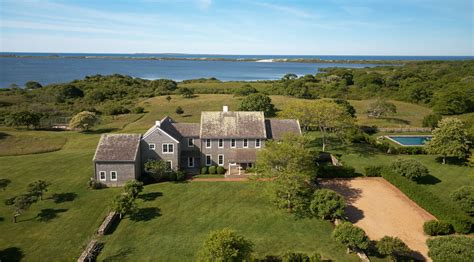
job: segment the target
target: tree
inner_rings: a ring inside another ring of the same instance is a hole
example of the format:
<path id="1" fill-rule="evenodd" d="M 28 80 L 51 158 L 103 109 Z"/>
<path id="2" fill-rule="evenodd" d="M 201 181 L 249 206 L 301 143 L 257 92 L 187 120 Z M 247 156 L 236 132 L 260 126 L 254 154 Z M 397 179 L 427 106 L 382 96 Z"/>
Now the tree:
<path id="1" fill-rule="evenodd" d="M 360 228 L 355 226 L 349 222 L 344 222 L 338 225 L 337 225 L 332 234 L 333 238 L 338 242 L 346 246 L 350 250 L 354 250 L 358 249 L 365 250 L 369 247 L 369 240 L 364 230 Z"/>
<path id="2" fill-rule="evenodd" d="M 390 114 L 396 113 L 397 111 L 396 105 L 392 103 L 388 102 L 384 100 L 379 99 L 369 105 L 369 109 L 367 111 L 369 117 L 378 118 L 384 117 Z"/>
<path id="3" fill-rule="evenodd" d="M 180 94 L 185 98 L 192 98 L 194 94 L 193 90 L 190 90 L 192 89 L 185 87 L 183 87 L 178 89 L 179 94 Z"/>
<path id="4" fill-rule="evenodd" d="M 15 210 L 13 220 L 15 224 L 17 221 L 17 217 L 23 213 L 24 211 L 28 210 L 31 205 L 35 202 L 37 201 L 37 200 L 36 196 L 25 194 L 26 195 L 21 195 L 14 198 L 14 206 Z"/>
<path id="5" fill-rule="evenodd" d="M 431 140 L 426 143 L 425 149 L 428 153 L 433 154 L 440 155 L 443 159 L 443 164 L 447 163 L 446 162 L 446 157 L 456 157 L 462 159 L 468 154 L 469 150 L 467 133 L 465 129 L 462 121 L 456 118 L 445 118 L 438 123 L 438 127 L 433 130 L 432 134 L 433 136 Z"/>
<path id="6" fill-rule="evenodd" d="M 313 200 L 311 202 L 310 209 L 313 214 L 318 217 L 324 219 L 328 219 L 333 220 L 337 218 L 344 218 L 345 214 L 344 210 L 346 206 L 346 203 L 344 198 L 333 190 L 325 189 L 318 189 L 314 194 Z"/>
<path id="7" fill-rule="evenodd" d="M 17 112 L 11 113 L 10 114 L 6 116 L 4 121 L 7 126 L 18 127 L 23 126 L 27 126 L 25 127 L 29 128 L 32 126 L 34 127 L 38 127 L 40 122 L 41 116 L 41 114 L 33 112 L 27 111 L 21 111 Z"/>
<path id="8" fill-rule="evenodd" d="M 175 111 L 175 113 L 180 115 L 184 113 L 184 110 L 179 106 L 178 106 Z"/>
<path id="9" fill-rule="evenodd" d="M 472 216 L 474 215 L 474 187 L 472 186 L 464 186 L 454 191 L 454 192 L 450 194 L 450 198 L 457 204 L 467 213 Z"/>
<path id="10" fill-rule="evenodd" d="M 39 83 L 34 81 L 27 81 L 25 85 L 26 89 L 31 89 L 29 90 L 36 89 L 42 88 L 42 85 Z"/>
<path id="11" fill-rule="evenodd" d="M 135 201 L 135 199 L 131 196 L 127 194 L 122 194 L 115 197 L 112 204 L 112 210 L 118 213 L 121 220 L 123 216 L 124 216 L 128 214 L 133 214 L 137 211 L 137 207 Z"/>
<path id="12" fill-rule="evenodd" d="M 157 94 L 168 93 L 177 89 L 178 87 L 177 83 L 175 81 L 167 79 L 158 79 L 150 82 L 151 86 L 155 91 Z"/>
<path id="13" fill-rule="evenodd" d="M 348 114 L 353 118 L 357 117 L 356 116 L 356 110 L 347 100 L 341 99 L 335 99 L 334 102 L 339 105 L 343 106 Z"/>
<path id="14" fill-rule="evenodd" d="M 157 181 L 161 180 L 166 177 L 167 173 L 171 171 L 168 164 L 165 161 L 161 160 L 151 160 L 153 159 L 146 161 L 144 167 L 145 167 L 145 171 L 148 173 Z"/>
<path id="15" fill-rule="evenodd" d="M 438 114 L 429 114 L 423 118 L 422 125 L 424 127 L 428 127 L 432 129 L 436 128 L 438 126 L 438 122 L 442 119 L 442 116 Z"/>
<path id="16" fill-rule="evenodd" d="M 399 159 L 394 162 L 391 166 L 395 173 L 396 173 L 407 178 L 412 180 L 416 180 L 422 177 L 430 175 L 429 174 L 429 170 L 423 165 L 418 161 L 414 159 Z"/>
<path id="17" fill-rule="evenodd" d="M 169 104 L 172 99 L 172 97 L 168 95 L 166 98 L 166 99 L 168 102 Z"/>
<path id="18" fill-rule="evenodd" d="M 124 192 L 126 193 L 133 198 L 136 198 L 143 190 L 143 183 L 136 180 L 130 180 L 132 181 L 128 181 L 124 186 Z"/>
<path id="19" fill-rule="evenodd" d="M 250 241 L 239 235 L 234 231 L 228 228 L 225 228 L 221 230 L 212 231 L 208 236 L 198 254 L 198 261 L 208 262 L 209 261 L 221 262 L 228 261 L 249 261 L 253 250 L 253 245 Z"/>
<path id="20" fill-rule="evenodd" d="M 246 96 L 254 93 L 258 93 L 258 92 L 255 88 L 248 84 L 246 84 L 241 87 L 236 89 L 235 90 L 234 92 L 235 96 Z"/>
<path id="21" fill-rule="evenodd" d="M 11 180 L 9 179 L 0 179 L 0 190 L 4 191 L 7 186 L 11 183 Z"/>
<path id="22" fill-rule="evenodd" d="M 95 113 L 87 111 L 83 111 L 73 116 L 75 117 L 72 117 L 69 123 L 69 128 L 74 129 L 79 129 L 87 131 L 90 128 L 99 122 L 99 120 Z"/>
<path id="23" fill-rule="evenodd" d="M 434 262 L 441 261 L 474 261 L 474 239 L 470 237 L 464 236 L 446 236 L 442 237 L 431 238 L 427 240 L 427 244 L 429 249 L 428 255 Z"/>
<path id="24" fill-rule="evenodd" d="M 44 200 L 43 199 L 42 197 L 45 191 L 47 193 L 49 185 L 51 184 L 43 180 L 38 180 L 28 185 L 28 192 L 29 194 L 40 198 L 40 200 Z"/>
<path id="25" fill-rule="evenodd" d="M 474 107 L 474 100 L 472 97 L 472 93 L 457 88 L 452 88 L 444 90 L 435 93 L 433 100 L 433 110 L 439 114 L 448 115 L 467 113 L 472 111 Z"/>
<path id="26" fill-rule="evenodd" d="M 380 254 L 390 256 L 393 261 L 395 261 L 400 257 L 405 257 L 409 255 L 411 251 L 408 247 L 402 240 L 397 237 L 384 236 L 383 238 L 378 241 L 377 240 L 376 247 L 377 249 Z"/>
<path id="27" fill-rule="evenodd" d="M 282 80 L 286 81 L 291 80 L 293 80 L 297 78 L 298 76 L 296 74 L 292 73 L 287 73 L 289 74 L 285 74 L 282 78 Z"/>
<path id="28" fill-rule="evenodd" d="M 273 104 L 270 102 L 272 102 L 270 97 L 266 95 L 258 93 L 254 94 L 251 94 L 244 98 L 241 102 L 239 109 L 241 111 L 263 111 L 265 115 L 267 117 L 276 115 L 275 114 L 275 108 Z"/>

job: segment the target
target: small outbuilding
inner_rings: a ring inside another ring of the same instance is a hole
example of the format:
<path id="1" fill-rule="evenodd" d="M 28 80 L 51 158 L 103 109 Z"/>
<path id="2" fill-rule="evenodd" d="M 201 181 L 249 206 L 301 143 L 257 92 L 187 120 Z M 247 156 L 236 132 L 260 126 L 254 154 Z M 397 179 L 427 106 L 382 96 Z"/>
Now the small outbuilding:
<path id="1" fill-rule="evenodd" d="M 93 159 L 95 180 L 107 186 L 123 186 L 128 180 L 138 179 L 141 173 L 140 152 L 139 148 L 140 144 L 141 136 L 140 134 L 102 134 Z"/>

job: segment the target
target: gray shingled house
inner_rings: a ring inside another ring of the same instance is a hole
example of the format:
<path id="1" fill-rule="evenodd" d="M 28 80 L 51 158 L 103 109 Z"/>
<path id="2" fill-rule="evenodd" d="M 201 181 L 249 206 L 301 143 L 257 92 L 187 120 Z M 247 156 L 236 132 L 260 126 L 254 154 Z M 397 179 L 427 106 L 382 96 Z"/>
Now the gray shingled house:
<path id="1" fill-rule="evenodd" d="M 228 174 L 240 174 L 242 170 L 252 167 L 256 161 L 257 151 L 265 145 L 265 141 L 269 139 L 280 140 L 285 133 L 301 134 L 300 126 L 297 120 L 291 119 L 265 119 L 263 112 L 228 111 L 227 106 L 223 106 L 223 111 L 211 112 L 201 112 L 201 123 L 177 123 L 168 116 L 159 121 L 142 136 L 136 135 L 103 135 L 99 143 L 94 161 L 95 179 L 109 186 L 119 186 L 129 179 L 138 178 L 141 168 L 148 159 L 165 160 L 173 170 L 182 170 L 188 173 L 198 173 L 201 167 L 208 166 L 222 166 L 228 170 Z"/>

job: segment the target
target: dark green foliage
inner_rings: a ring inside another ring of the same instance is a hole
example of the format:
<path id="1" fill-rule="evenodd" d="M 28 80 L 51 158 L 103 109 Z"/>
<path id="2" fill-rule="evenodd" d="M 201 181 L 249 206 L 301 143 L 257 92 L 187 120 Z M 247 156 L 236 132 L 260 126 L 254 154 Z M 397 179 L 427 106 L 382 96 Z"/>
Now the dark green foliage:
<path id="1" fill-rule="evenodd" d="M 449 223 L 444 221 L 430 220 L 431 221 L 426 221 L 423 226 L 424 233 L 431 236 L 443 235 L 452 234 L 454 231 L 452 225 Z"/>
<path id="2" fill-rule="evenodd" d="M 92 179 L 89 179 L 87 184 L 89 189 L 100 189 L 105 187 L 106 186 L 95 179 L 91 178 Z"/>
<path id="3" fill-rule="evenodd" d="M 367 111 L 368 116 L 370 117 L 377 118 L 381 118 L 397 112 L 396 106 L 392 103 L 384 100 L 378 99 L 378 100 L 369 105 L 369 109 Z"/>
<path id="4" fill-rule="evenodd" d="M 244 98 L 241 103 L 239 109 L 241 111 L 263 111 L 266 117 L 275 115 L 275 108 L 273 104 L 271 103 L 271 99 L 269 96 L 257 93 L 258 94 L 252 94 Z"/>
<path id="5" fill-rule="evenodd" d="M 135 198 L 134 198 L 128 194 L 121 194 L 117 196 L 113 199 L 112 206 L 112 210 L 118 213 L 119 213 L 120 218 L 128 214 L 128 215 L 133 214 L 137 212 L 137 206 L 135 202 Z"/>
<path id="6" fill-rule="evenodd" d="M 254 93 L 258 93 L 258 91 L 253 87 L 249 84 L 246 84 L 241 87 L 234 90 L 234 94 L 237 96 L 246 96 Z"/>
<path id="7" fill-rule="evenodd" d="M 150 85 L 153 89 L 155 94 L 158 95 L 166 94 L 170 92 L 175 91 L 177 88 L 177 84 L 175 81 L 166 79 L 160 79 L 156 80 L 152 80 L 150 83 Z"/>
<path id="8" fill-rule="evenodd" d="M 126 114 L 130 113 L 130 110 L 122 105 L 116 102 L 112 102 L 104 104 L 101 110 L 101 112 L 107 115 L 115 115 Z"/>
<path id="9" fill-rule="evenodd" d="M 396 173 L 407 178 L 412 180 L 416 180 L 422 177 L 430 175 L 429 174 L 429 170 L 423 165 L 418 161 L 414 159 L 397 159 L 391 166 L 391 167 L 394 171 Z"/>
<path id="10" fill-rule="evenodd" d="M 464 236 L 447 236 L 443 237 L 432 238 L 427 240 L 427 244 L 429 249 L 428 255 L 434 262 L 443 261 L 474 261 L 474 239 L 470 237 Z"/>
<path id="11" fill-rule="evenodd" d="M 17 221 L 17 217 L 27 210 L 28 210 L 31 205 L 37 201 L 37 197 L 33 195 L 29 194 L 23 194 L 25 195 L 20 195 L 14 198 L 14 202 L 13 204 L 15 209 L 14 218 L 14 223 L 18 222 Z"/>
<path id="12" fill-rule="evenodd" d="M 368 249 L 369 245 L 369 240 L 364 230 L 360 228 L 355 226 L 349 222 L 344 222 L 338 225 L 337 225 L 332 234 L 333 238 L 338 242 L 344 245 L 350 249 L 353 250 L 359 249 L 364 250 Z"/>
<path id="13" fill-rule="evenodd" d="M 356 173 L 354 168 L 350 166 L 338 166 L 326 165 L 322 165 L 317 167 L 316 176 L 318 178 L 348 178 L 360 176 L 360 174 Z"/>
<path id="14" fill-rule="evenodd" d="M 333 190 L 325 189 L 320 189 L 315 192 L 312 201 L 311 199 L 310 209 L 312 213 L 318 218 L 327 219 L 333 220 L 337 218 L 344 218 L 345 214 L 344 210 L 346 206 L 346 203 L 344 198 Z"/>
<path id="15" fill-rule="evenodd" d="M 150 160 L 146 161 L 144 166 L 145 172 L 147 172 L 155 181 L 159 181 L 164 179 L 168 176 L 166 175 L 171 172 L 168 165 L 165 161 L 161 160 Z"/>
<path id="16" fill-rule="evenodd" d="M 226 170 L 224 167 L 220 166 L 219 165 L 216 169 L 217 174 L 223 174 L 227 171 Z"/>
<path id="17" fill-rule="evenodd" d="M 464 186 L 451 193 L 450 198 L 462 209 L 468 214 L 472 216 L 474 215 L 474 187 L 472 186 Z"/>
<path id="18" fill-rule="evenodd" d="M 178 89 L 178 93 L 182 95 L 185 98 L 192 98 L 194 94 L 193 90 L 189 88 L 183 87 Z"/>
<path id="19" fill-rule="evenodd" d="M 346 100 L 342 99 L 335 99 L 334 101 L 335 103 L 343 106 L 346 110 L 349 115 L 354 118 L 355 116 L 356 118 L 356 111 L 354 107 Z"/>
<path id="20" fill-rule="evenodd" d="M 144 107 L 140 106 L 136 106 L 138 107 L 134 107 L 132 110 L 133 113 L 137 114 L 144 113 L 145 110 Z"/>
<path id="21" fill-rule="evenodd" d="M 474 88 L 471 86 L 470 88 L 465 90 L 449 89 L 444 90 L 437 93 L 434 97 L 433 105 L 433 109 L 436 113 L 447 115 L 460 114 L 468 112 L 472 112 L 474 109 Z"/>
<path id="22" fill-rule="evenodd" d="M 210 166 L 208 169 L 208 173 L 211 174 L 216 174 L 217 170 L 217 167 L 215 166 Z"/>
<path id="23" fill-rule="evenodd" d="M 442 119 L 442 116 L 438 114 L 430 114 L 426 116 L 423 119 L 422 123 L 423 127 L 429 127 L 433 129 L 437 127 L 438 126 L 438 122 Z"/>
<path id="24" fill-rule="evenodd" d="M 176 181 L 182 181 L 186 180 L 187 175 L 186 174 L 185 172 L 181 171 L 177 171 L 176 174 Z"/>
<path id="25" fill-rule="evenodd" d="M 400 239 L 396 237 L 384 236 L 381 240 L 377 241 L 376 246 L 377 249 L 380 254 L 389 256 L 395 261 L 397 261 L 397 258 L 405 257 L 409 255 L 411 251 L 405 243 Z"/>
<path id="26" fill-rule="evenodd" d="M 218 262 L 219 261 L 247 261 L 251 258 L 251 254 L 253 250 L 253 243 L 241 236 L 231 229 L 226 228 L 224 229 L 210 232 L 202 247 L 199 252 L 197 257 L 197 261 L 207 262 L 212 261 Z"/>
<path id="27" fill-rule="evenodd" d="M 11 180 L 9 179 L 0 179 L 0 190 L 2 190 L 2 191 L 6 189 L 6 188 L 11 182 Z"/>
<path id="28" fill-rule="evenodd" d="M 56 101 L 57 102 L 61 103 L 67 101 L 65 100 L 72 99 L 81 98 L 84 96 L 84 92 L 79 88 L 73 85 L 69 84 L 67 85 L 55 88 L 54 93 L 55 93 Z"/>
<path id="29" fill-rule="evenodd" d="M 178 106 L 175 111 L 175 113 L 180 115 L 184 113 L 184 110 L 179 106 Z"/>
<path id="30" fill-rule="evenodd" d="M 374 166 L 368 166 L 364 168 L 365 170 L 365 176 L 370 177 L 380 177 L 382 172 L 382 170 L 384 167 L 380 165 L 376 165 Z"/>
<path id="31" fill-rule="evenodd" d="M 37 127 L 39 126 L 40 120 L 42 115 L 38 113 L 27 111 L 19 111 L 21 112 L 17 112 L 11 113 L 5 117 L 4 121 L 7 126 L 15 127 L 19 127 L 24 126 L 28 128 L 32 126 L 36 128 Z"/>
<path id="32" fill-rule="evenodd" d="M 202 167 L 201 170 L 201 172 L 199 173 L 204 174 L 208 174 L 208 167 L 204 166 L 206 167 Z"/>
<path id="33" fill-rule="evenodd" d="M 40 198 L 42 201 L 43 193 L 48 191 L 48 189 L 49 185 L 51 184 L 43 180 L 38 180 L 34 182 L 29 184 L 28 183 L 28 188 L 27 190 L 29 195 L 35 196 Z"/>
<path id="34" fill-rule="evenodd" d="M 33 81 L 28 81 L 25 85 L 26 89 L 37 89 L 42 88 L 42 85 L 40 83 Z"/>
<path id="35" fill-rule="evenodd" d="M 123 188 L 125 193 L 126 193 L 133 198 L 136 198 L 143 190 L 143 183 L 135 180 L 127 181 Z"/>

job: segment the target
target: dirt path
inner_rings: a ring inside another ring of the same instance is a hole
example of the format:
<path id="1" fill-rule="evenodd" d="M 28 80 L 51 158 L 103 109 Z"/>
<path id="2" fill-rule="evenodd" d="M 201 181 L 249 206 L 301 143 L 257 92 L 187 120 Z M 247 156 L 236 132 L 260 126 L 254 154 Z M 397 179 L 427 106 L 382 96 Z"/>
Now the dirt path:
<path id="1" fill-rule="evenodd" d="M 334 190 L 345 196 L 348 203 L 347 212 L 350 221 L 365 230 L 371 240 L 377 240 L 386 235 L 400 237 L 412 250 L 420 252 L 416 255 L 420 258 L 429 259 L 427 255 L 428 249 L 425 243 L 428 237 L 423 232 L 423 225 L 425 221 L 435 219 L 435 217 L 420 207 L 394 186 L 382 178 L 356 178 L 354 179 L 335 179 L 322 181 L 323 186 Z"/>

